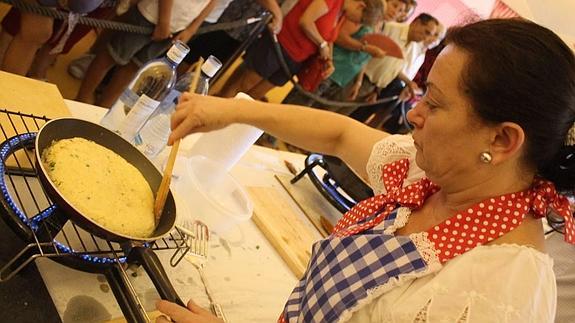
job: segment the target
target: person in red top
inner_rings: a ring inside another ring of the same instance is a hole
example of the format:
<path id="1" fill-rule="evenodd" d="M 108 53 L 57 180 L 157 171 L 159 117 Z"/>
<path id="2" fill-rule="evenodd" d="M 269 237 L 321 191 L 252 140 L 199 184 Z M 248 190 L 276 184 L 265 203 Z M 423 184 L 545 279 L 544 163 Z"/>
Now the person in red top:
<path id="1" fill-rule="evenodd" d="M 324 59 L 331 59 L 332 52 L 330 43 L 336 38 L 335 31 L 338 19 L 343 14 L 348 19 L 355 22 L 361 21 L 365 4 L 362 0 L 300 0 L 285 17 L 283 26 L 277 37 L 288 67 L 293 76 L 300 69 L 304 61 L 317 53 Z M 287 75 L 282 69 L 275 50 L 272 38 L 268 33 L 264 33 L 261 38 L 252 45 L 246 52 L 243 65 L 234 72 L 222 89 L 218 96 L 233 97 L 239 92 L 244 92 L 256 99 L 261 99 L 271 89 L 276 86 L 282 86 L 288 81 L 291 75 Z"/>

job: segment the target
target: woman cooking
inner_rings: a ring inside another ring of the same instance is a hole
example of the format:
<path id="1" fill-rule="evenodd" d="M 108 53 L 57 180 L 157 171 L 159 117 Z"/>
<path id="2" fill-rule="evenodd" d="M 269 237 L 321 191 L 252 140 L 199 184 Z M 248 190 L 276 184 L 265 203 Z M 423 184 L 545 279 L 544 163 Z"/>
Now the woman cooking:
<path id="1" fill-rule="evenodd" d="M 371 181 L 377 196 L 361 202 L 341 218 L 331 236 L 314 244 L 308 269 L 290 296 L 278 320 L 284 322 L 554 322 L 556 302 L 556 286 L 552 259 L 544 252 L 542 219 L 550 211 L 565 219 L 565 240 L 575 243 L 574 221 L 568 200 L 555 191 L 574 189 L 575 99 L 575 58 L 573 52 L 550 30 L 525 20 L 486 20 L 451 30 L 446 41 L 447 45 L 431 70 L 422 102 L 407 114 L 415 129 L 411 135 L 391 135 L 365 126 L 343 116 L 320 110 L 247 101 L 185 95 L 172 118 L 171 142 L 188 134 L 222 128 L 232 123 L 252 124 L 281 139 L 309 150 L 338 156 Z M 177 322 L 207 322 L 216 319 L 190 301 L 188 309 L 160 300 L 157 308 Z"/>

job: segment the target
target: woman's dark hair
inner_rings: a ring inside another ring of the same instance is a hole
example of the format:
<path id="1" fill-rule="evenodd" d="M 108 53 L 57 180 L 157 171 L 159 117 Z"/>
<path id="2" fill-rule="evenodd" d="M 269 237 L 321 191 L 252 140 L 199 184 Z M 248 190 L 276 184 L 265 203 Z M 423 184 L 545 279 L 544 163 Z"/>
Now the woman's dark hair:
<path id="1" fill-rule="evenodd" d="M 455 45 L 468 53 L 470 61 L 462 75 L 462 86 L 478 116 L 487 123 L 515 122 L 522 127 L 526 135 L 526 152 L 525 161 L 530 165 L 536 167 L 539 175 L 553 182 L 560 190 L 573 190 L 575 186 L 575 146 L 564 146 L 567 133 L 575 120 L 575 56 L 569 47 L 554 33 L 548 29 L 526 20 L 518 19 L 494 19 L 477 22 L 467 25 L 450 29 L 446 38 L 446 43 Z"/>

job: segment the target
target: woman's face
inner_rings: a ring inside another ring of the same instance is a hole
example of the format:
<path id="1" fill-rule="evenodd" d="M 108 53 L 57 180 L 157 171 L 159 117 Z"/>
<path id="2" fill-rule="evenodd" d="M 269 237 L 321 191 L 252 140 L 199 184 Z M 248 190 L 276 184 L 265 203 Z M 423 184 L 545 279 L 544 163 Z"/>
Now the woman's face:
<path id="1" fill-rule="evenodd" d="M 460 85 L 462 72 L 468 61 L 468 55 L 459 48 L 449 45 L 440 54 L 434 64 L 428 77 L 427 91 L 421 102 L 408 112 L 407 117 L 414 127 L 413 137 L 417 151 L 416 156 L 416 162 L 419 167 L 424 170 L 429 178 L 439 185 L 464 178 L 476 171 L 481 162 L 479 158 L 480 154 L 489 149 L 489 128 L 480 121 L 473 111 L 469 100 L 463 93 Z"/>
<path id="2" fill-rule="evenodd" d="M 366 7 L 366 5 L 363 0 L 346 0 L 344 3 L 345 17 L 349 20 L 356 23 L 361 23 L 363 15 L 364 10 Z"/>
<path id="3" fill-rule="evenodd" d="M 405 3 L 398 0 L 386 0 L 387 3 L 384 15 L 384 21 L 398 21 L 398 19 L 402 16 L 406 14 L 407 6 Z"/>

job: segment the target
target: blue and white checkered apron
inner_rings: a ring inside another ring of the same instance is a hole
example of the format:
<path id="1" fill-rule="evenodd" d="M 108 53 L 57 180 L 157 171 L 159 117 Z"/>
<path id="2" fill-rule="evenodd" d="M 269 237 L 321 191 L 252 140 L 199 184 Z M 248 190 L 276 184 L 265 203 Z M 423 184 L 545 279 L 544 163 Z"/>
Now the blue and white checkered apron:
<path id="1" fill-rule="evenodd" d="M 422 273 L 428 268 L 412 240 L 406 236 L 396 236 L 383 233 L 383 230 L 367 230 L 360 234 L 344 237 L 332 237 L 316 242 L 313 247 L 308 269 L 291 294 L 287 302 L 284 313 L 288 322 L 336 322 L 342 313 L 356 306 L 359 301 L 367 297 L 372 289 L 386 284 L 391 279 L 399 276 L 404 273 Z M 385 221 L 384 227 L 394 222 L 398 211 L 394 211 Z"/>

